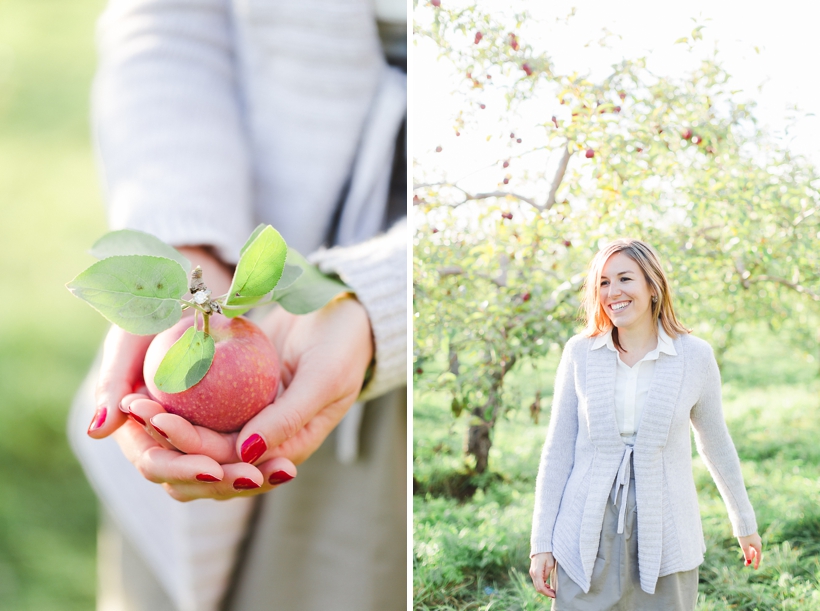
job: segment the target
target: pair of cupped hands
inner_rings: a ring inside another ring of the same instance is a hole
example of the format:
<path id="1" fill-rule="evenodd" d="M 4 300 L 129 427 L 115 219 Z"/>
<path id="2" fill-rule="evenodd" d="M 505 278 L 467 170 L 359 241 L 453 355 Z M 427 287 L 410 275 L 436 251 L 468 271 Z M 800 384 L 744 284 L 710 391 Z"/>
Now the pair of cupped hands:
<path id="1" fill-rule="evenodd" d="M 247 422 L 238 433 L 223 434 L 191 423 L 179 416 L 167 413 L 159 403 L 151 400 L 141 382 L 144 357 L 153 336 L 134 336 L 114 326 L 106 337 L 96 394 L 97 410 L 87 433 L 96 440 L 112 435 L 129 461 L 148 480 L 162 485 L 171 497 L 182 502 L 202 498 L 222 499 L 263 493 L 296 477 L 296 466 L 309 457 L 338 424 L 357 397 L 374 351 L 369 319 L 362 305 L 353 297 L 342 297 L 307 315 L 293 315 L 278 307 L 259 323 L 279 354 L 283 388 L 276 400 Z M 178 249 L 196 265 L 203 267 L 205 281 L 215 294 L 222 294 L 230 287 L 231 271 L 205 249 L 185 246 Z"/>

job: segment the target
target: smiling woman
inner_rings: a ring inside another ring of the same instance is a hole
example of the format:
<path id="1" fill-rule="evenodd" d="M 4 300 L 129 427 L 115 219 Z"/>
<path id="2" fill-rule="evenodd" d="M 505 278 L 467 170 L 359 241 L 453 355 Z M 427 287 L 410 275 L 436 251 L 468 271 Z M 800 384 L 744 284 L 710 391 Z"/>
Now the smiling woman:
<path id="1" fill-rule="evenodd" d="M 594 257 L 587 276 L 584 301 L 588 328 L 567 343 L 557 372 L 552 415 L 538 473 L 531 547 L 531 577 L 538 592 L 555 599 L 554 610 L 599 608 L 694 610 L 697 599 L 699 569 L 705 549 L 692 470 L 689 423 L 694 427 L 697 446 L 725 502 L 747 565 L 759 566 L 761 547 L 754 511 L 747 497 L 738 457 L 724 422 L 720 394 L 720 375 L 710 345 L 692 335 L 676 320 L 669 285 L 657 256 L 651 246 L 634 239 L 619 239 L 607 245 Z"/>

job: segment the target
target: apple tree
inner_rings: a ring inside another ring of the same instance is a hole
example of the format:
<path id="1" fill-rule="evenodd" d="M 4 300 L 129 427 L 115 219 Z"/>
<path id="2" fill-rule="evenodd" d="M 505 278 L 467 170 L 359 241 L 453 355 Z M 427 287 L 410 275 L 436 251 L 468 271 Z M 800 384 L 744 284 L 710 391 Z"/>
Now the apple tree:
<path id="1" fill-rule="evenodd" d="M 470 413 L 466 447 L 480 473 L 487 468 L 494 425 L 515 402 L 503 384 L 507 373 L 525 361 L 541 358 L 553 344 L 561 345 L 579 329 L 579 292 L 588 262 L 603 244 L 621 235 L 644 239 L 658 250 L 673 287 L 680 320 L 714 345 L 718 358 L 734 339 L 733 332 L 739 322 L 760 319 L 776 329 L 789 327 L 804 350 L 816 350 L 820 291 L 820 182 L 816 168 L 767 135 L 757 124 L 754 102 L 743 101 L 733 92 L 731 78 L 714 55 L 705 57 L 685 76 L 665 77 L 651 73 L 644 58 L 622 60 L 603 78 L 557 71 L 548 53 L 527 39 L 527 15 L 490 15 L 476 6 L 453 9 L 441 4 L 418 6 L 415 37 L 434 41 L 441 55 L 461 77 L 458 86 L 464 109 L 453 120 L 456 133 L 489 132 L 488 139 L 507 141 L 494 166 L 483 170 L 486 188 L 478 189 L 463 179 L 452 180 L 437 162 L 414 163 L 414 346 L 418 387 L 451 393 L 453 414 Z M 494 126 L 483 123 L 479 116 L 490 96 L 504 96 L 508 112 Z M 535 102 L 539 111 L 524 130 L 517 110 Z M 681 41 L 697 54 L 700 27 Z M 545 159 L 539 168 L 524 162 L 536 154 Z"/>

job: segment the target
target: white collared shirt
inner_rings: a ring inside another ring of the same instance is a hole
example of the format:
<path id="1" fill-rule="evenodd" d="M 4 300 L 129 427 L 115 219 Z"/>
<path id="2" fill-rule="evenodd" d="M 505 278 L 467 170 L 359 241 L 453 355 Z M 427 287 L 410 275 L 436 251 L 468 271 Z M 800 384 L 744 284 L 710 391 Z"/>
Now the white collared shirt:
<path id="1" fill-rule="evenodd" d="M 622 362 L 612 339 L 611 329 L 605 334 L 596 337 L 591 349 L 595 350 L 605 346 L 618 355 L 617 359 L 615 393 L 615 404 L 616 418 L 621 437 L 625 444 L 634 445 L 641 418 L 654 373 L 655 363 L 661 352 L 673 356 L 677 354 L 673 345 L 672 340 L 659 323 L 658 328 L 658 344 L 656 348 L 648 353 L 639 361 L 631 367 Z"/>

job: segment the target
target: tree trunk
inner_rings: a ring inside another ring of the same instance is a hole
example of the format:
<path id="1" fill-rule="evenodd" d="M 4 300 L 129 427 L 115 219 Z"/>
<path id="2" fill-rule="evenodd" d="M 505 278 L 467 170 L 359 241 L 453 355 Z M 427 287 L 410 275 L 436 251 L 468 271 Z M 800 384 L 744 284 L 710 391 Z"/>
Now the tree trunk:
<path id="1" fill-rule="evenodd" d="M 466 453 L 475 457 L 476 463 L 476 472 L 480 474 L 485 472 L 488 467 L 489 452 L 492 444 L 491 439 L 491 430 L 490 423 L 483 420 L 484 411 L 484 407 L 478 407 L 472 410 L 472 415 L 481 422 L 473 424 L 468 428 L 467 443 L 467 449 Z"/>

